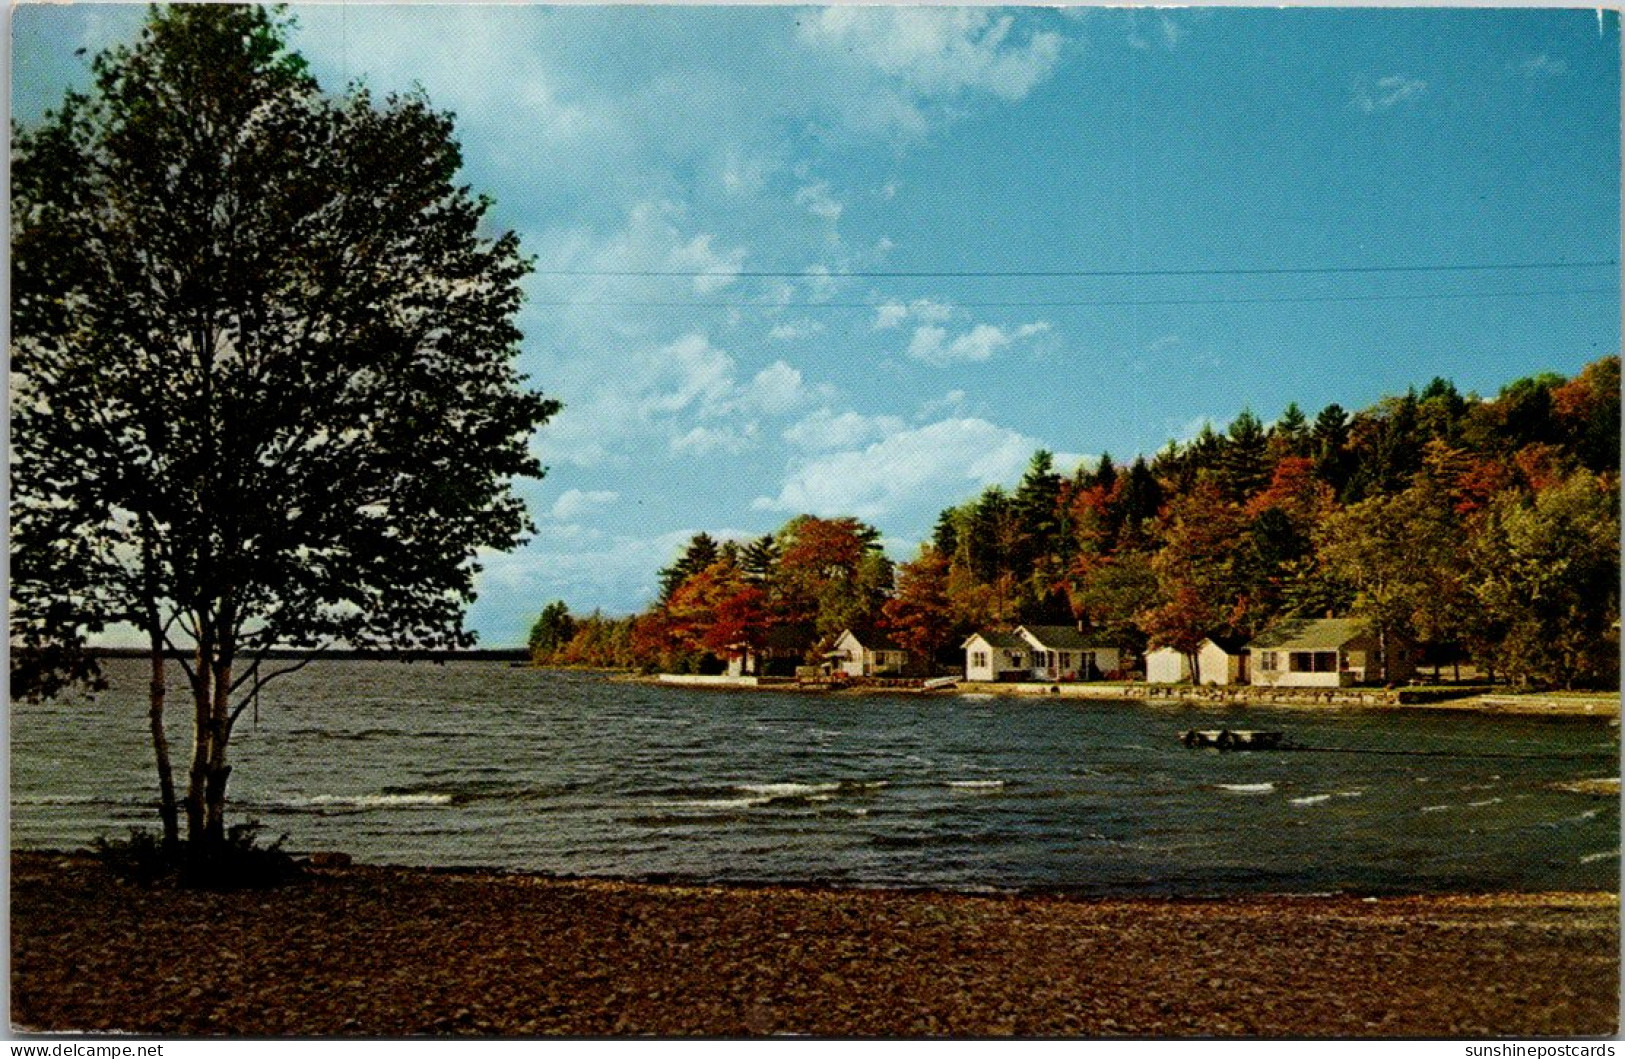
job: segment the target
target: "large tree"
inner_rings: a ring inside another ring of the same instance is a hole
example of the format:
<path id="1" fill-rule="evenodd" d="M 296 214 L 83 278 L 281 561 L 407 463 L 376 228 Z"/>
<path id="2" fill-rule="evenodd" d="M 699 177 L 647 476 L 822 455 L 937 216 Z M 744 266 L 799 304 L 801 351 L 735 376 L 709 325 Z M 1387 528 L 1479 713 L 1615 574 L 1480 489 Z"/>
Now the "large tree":
<path id="1" fill-rule="evenodd" d="M 481 549 L 511 549 L 529 527 L 512 479 L 542 475 L 527 439 L 559 406 L 524 386 L 514 367 L 521 279 L 529 269 L 513 235 L 488 232 L 489 201 L 454 183 L 462 162 L 450 119 L 418 93 L 378 101 L 362 90 L 326 97 L 287 42 L 284 16 L 261 7 L 188 5 L 153 9 L 135 42 L 98 55 L 89 94 L 72 93 L 36 126 L 14 130 L 12 201 L 12 637 L 25 693 L 80 675 L 86 639 L 118 622 L 143 630 L 152 658 L 151 722 L 168 841 L 178 835 L 162 716 L 165 654 L 179 652 L 192 700 L 194 741 L 183 800 L 189 848 L 200 853 L 222 840 L 231 728 L 247 704 L 286 668 L 265 665 L 272 649 L 340 644 L 433 650 L 473 643 L 462 623 Z"/>

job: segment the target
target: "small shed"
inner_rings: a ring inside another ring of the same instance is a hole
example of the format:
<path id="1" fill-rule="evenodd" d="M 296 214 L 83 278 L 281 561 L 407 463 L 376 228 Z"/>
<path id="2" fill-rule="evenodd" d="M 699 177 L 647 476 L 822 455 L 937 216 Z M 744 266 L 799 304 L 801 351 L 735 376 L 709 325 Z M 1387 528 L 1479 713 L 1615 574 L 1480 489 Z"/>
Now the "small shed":
<path id="1" fill-rule="evenodd" d="M 1170 646 L 1160 646 L 1147 652 L 1145 656 L 1146 670 L 1146 682 L 1153 684 L 1170 684 L 1189 683 L 1191 679 L 1190 657 L 1185 653 Z"/>
<path id="2" fill-rule="evenodd" d="M 1291 619 L 1278 623 L 1248 645 L 1252 660 L 1251 683 L 1261 686 L 1338 687 L 1383 681 L 1383 645 L 1369 631 L 1365 620 L 1353 618 L 1326 618 L 1322 619 Z M 1416 672 L 1410 645 L 1392 640 L 1388 646 L 1388 681 L 1394 682 L 1406 679 Z"/>

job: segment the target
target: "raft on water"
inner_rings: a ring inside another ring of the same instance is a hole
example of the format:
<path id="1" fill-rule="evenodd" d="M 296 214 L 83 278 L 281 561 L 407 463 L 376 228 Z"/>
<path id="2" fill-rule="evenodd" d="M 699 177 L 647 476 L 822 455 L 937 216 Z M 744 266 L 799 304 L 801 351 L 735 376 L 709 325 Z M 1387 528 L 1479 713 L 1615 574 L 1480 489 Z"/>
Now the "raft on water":
<path id="1" fill-rule="evenodd" d="M 1267 750 L 1280 748 L 1285 734 L 1279 731 L 1267 731 L 1223 728 L 1214 730 L 1191 729 L 1183 733 L 1180 740 L 1188 748 L 1216 748 L 1222 750 Z"/>

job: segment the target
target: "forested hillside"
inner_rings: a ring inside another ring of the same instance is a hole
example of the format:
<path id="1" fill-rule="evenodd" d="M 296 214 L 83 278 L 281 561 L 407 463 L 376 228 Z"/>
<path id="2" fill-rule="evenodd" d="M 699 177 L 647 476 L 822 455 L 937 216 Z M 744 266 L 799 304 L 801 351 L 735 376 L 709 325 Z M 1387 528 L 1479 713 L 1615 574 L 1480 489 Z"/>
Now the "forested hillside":
<path id="1" fill-rule="evenodd" d="M 747 542 L 717 541 L 702 532 L 661 575 L 659 602 L 637 618 L 575 620 L 557 603 L 537 623 L 531 645 L 539 662 L 702 668 L 737 646 L 795 645 L 815 659 L 845 626 L 881 630 L 918 655 L 947 661 L 970 630 L 1026 623 L 1078 623 L 1133 653 L 1164 644 L 1189 652 L 1205 635 L 1253 636 L 1282 615 L 1350 614 L 1366 618 L 1376 633 L 1413 640 L 1433 664 L 1465 661 L 1513 682 L 1567 687 L 1618 682 L 1620 359 L 1608 356 L 1569 379 L 1549 374 L 1517 380 L 1491 400 L 1461 394 L 1443 378 L 1350 414 L 1334 403 L 1311 418 L 1293 403 L 1270 425 L 1244 409 L 1222 433 L 1207 426 L 1194 438 L 1123 464 L 1107 455 L 1067 476 L 1040 450 L 1013 491 L 997 486 L 943 512 L 916 557 L 895 567 L 879 549 L 879 531 L 854 519 L 799 516 L 772 534 Z"/>

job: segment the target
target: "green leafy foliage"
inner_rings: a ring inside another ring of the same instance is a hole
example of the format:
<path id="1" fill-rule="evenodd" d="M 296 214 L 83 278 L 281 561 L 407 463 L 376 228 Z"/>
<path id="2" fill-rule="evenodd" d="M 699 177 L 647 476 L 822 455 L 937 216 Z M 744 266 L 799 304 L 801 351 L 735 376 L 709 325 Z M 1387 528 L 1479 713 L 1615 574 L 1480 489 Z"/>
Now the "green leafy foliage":
<path id="1" fill-rule="evenodd" d="M 261 666 L 272 649 L 329 645 L 431 649 L 472 645 L 463 621 L 481 549 L 509 550 L 530 527 L 512 480 L 543 474 L 527 440 L 558 408 L 515 373 L 521 281 L 530 268 L 513 234 L 488 232 L 490 203 L 455 181 L 462 162 L 451 119 L 418 92 L 378 100 L 364 89 L 327 97 L 286 43 L 287 23 L 278 11 L 245 5 L 155 6 L 135 42 L 95 57 L 92 88 L 13 136 L 11 631 L 26 693 L 92 675 L 82 658 L 86 638 L 118 621 L 145 631 L 160 665 L 164 649 L 184 646 L 197 734 L 185 801 L 192 842 L 221 842 L 231 726 L 268 678 Z"/>

